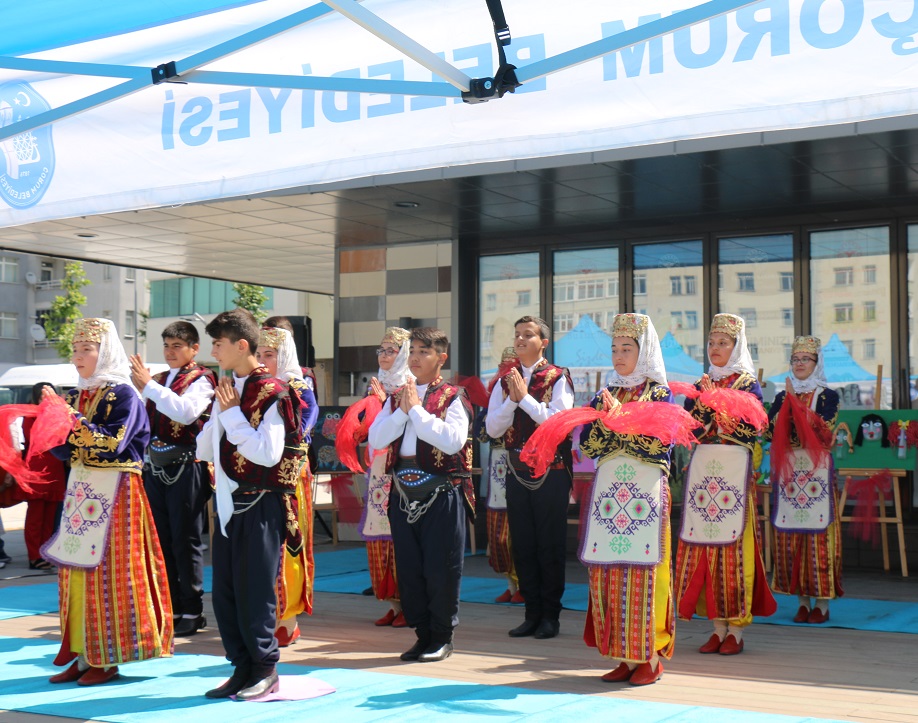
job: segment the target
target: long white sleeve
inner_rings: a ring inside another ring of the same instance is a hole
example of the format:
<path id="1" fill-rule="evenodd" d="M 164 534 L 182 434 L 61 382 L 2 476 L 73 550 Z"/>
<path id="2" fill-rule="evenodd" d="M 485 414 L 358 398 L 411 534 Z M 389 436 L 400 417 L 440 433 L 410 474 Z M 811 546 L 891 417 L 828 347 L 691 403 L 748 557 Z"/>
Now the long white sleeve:
<path id="1" fill-rule="evenodd" d="M 141 396 L 146 400 L 152 400 L 158 411 L 170 419 L 182 425 L 190 424 L 199 418 L 214 398 L 214 387 L 207 378 L 203 377 L 193 382 L 182 395 L 178 395 L 172 390 L 152 380 L 145 385 Z"/>
<path id="2" fill-rule="evenodd" d="M 415 456 L 418 437 L 446 454 L 456 454 L 462 449 L 468 437 L 469 429 L 469 419 L 464 407 L 459 399 L 455 399 L 450 405 L 445 419 L 441 419 L 429 413 L 419 405 L 412 408 L 408 414 L 399 408 L 391 411 L 391 404 L 388 400 L 374 421 L 369 431 L 368 441 L 373 449 L 382 449 L 391 444 L 404 434 L 402 445 L 400 451 L 401 456 Z M 418 393 L 422 399 L 427 387 L 418 387 Z"/>
<path id="3" fill-rule="evenodd" d="M 211 410 L 211 415 L 196 438 L 196 457 L 198 460 L 211 462 L 215 461 L 214 456 L 214 444 L 213 440 L 214 428 L 213 420 L 219 412 L 219 405 L 217 401 L 214 401 Z"/>
<path id="4" fill-rule="evenodd" d="M 254 464 L 266 467 L 272 467 L 280 462 L 284 448 L 285 434 L 284 424 L 277 409 L 277 405 L 273 404 L 267 411 L 257 429 L 252 428 L 239 406 L 232 407 L 220 413 L 220 422 L 226 432 L 228 441 L 235 445 L 240 454 Z"/>
<path id="5" fill-rule="evenodd" d="M 503 395 L 503 389 L 500 383 L 495 384 L 489 399 L 488 413 L 486 419 L 486 431 L 491 438 L 500 438 L 512 424 L 515 411 L 519 406 L 537 425 L 542 423 L 557 412 L 573 408 L 574 404 L 574 392 L 563 374 L 552 387 L 552 400 L 547 404 L 538 402 L 529 393 L 518 403 L 512 401 L 509 396 L 505 399 Z M 523 367 L 523 376 L 527 383 L 531 378 L 533 369 Z"/>

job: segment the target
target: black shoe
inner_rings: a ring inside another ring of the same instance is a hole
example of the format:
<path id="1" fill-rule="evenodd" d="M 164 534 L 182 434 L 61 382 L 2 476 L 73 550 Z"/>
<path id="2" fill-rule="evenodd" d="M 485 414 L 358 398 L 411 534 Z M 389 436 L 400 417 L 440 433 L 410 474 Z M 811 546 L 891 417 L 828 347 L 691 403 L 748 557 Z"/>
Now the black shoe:
<path id="1" fill-rule="evenodd" d="M 271 694 L 277 691 L 279 687 L 279 678 L 275 669 L 270 674 L 255 681 L 250 680 L 248 685 L 236 694 L 236 700 L 247 701 L 256 700 Z"/>
<path id="2" fill-rule="evenodd" d="M 537 628 L 534 634 L 535 639 L 548 639 L 556 637 L 559 633 L 560 627 L 558 620 L 542 619 Z"/>
<path id="3" fill-rule="evenodd" d="M 526 619 L 522 624 L 511 630 L 508 633 L 510 637 L 525 637 L 533 635 L 539 627 L 539 620 Z"/>
<path id="4" fill-rule="evenodd" d="M 250 672 L 246 669 L 235 668 L 231 677 L 220 686 L 205 693 L 205 697 L 213 699 L 217 699 L 228 698 L 245 688 L 250 677 Z"/>
<path id="5" fill-rule="evenodd" d="M 425 651 L 418 656 L 418 662 L 438 662 L 444 660 L 450 656 L 454 649 L 452 642 L 446 642 L 442 643 L 433 643 L 427 647 Z"/>
<path id="6" fill-rule="evenodd" d="M 401 654 L 400 659 L 407 662 L 415 661 L 419 660 L 420 656 L 427 651 L 431 644 L 429 634 L 423 634 L 418 633 L 418 638 L 414 645 L 408 650 Z"/>
<path id="7" fill-rule="evenodd" d="M 363 590 L 361 594 L 365 596 L 370 596 L 374 594 L 374 591 L 372 586 Z"/>
<path id="8" fill-rule="evenodd" d="M 174 636 L 191 636 L 201 629 L 205 628 L 207 624 L 206 618 L 203 614 L 193 618 L 183 617 L 175 623 L 174 632 Z"/>

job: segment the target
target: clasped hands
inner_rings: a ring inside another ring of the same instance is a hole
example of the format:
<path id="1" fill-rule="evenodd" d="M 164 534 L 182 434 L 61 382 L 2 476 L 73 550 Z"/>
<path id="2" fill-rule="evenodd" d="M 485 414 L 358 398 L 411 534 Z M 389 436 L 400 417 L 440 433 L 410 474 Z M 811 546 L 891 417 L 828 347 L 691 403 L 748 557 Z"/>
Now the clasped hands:
<path id="1" fill-rule="evenodd" d="M 231 377 L 227 376 L 220 379 L 215 389 L 215 397 L 219 404 L 221 411 L 224 411 L 232 407 L 240 405 L 240 397 L 235 387 Z"/>

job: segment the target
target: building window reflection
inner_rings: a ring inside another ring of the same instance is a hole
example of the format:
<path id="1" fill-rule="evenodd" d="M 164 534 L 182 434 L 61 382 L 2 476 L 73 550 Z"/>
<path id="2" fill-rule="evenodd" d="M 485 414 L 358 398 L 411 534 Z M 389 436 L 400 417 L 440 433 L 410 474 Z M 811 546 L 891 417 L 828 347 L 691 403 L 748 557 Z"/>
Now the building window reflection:
<path id="1" fill-rule="evenodd" d="M 497 369 L 503 348 L 512 345 L 513 339 L 514 322 L 523 315 L 542 316 L 538 301 L 540 293 L 540 274 L 539 253 L 529 253 L 507 254 L 481 257 L 479 261 L 479 304 L 481 309 L 478 329 L 479 339 L 479 370 L 482 377 L 489 379 Z M 520 301 L 528 299 L 528 304 L 520 305 Z"/>
<path id="2" fill-rule="evenodd" d="M 755 292 L 755 282 L 754 273 L 750 272 L 737 273 L 738 283 L 738 290 L 742 292 Z"/>

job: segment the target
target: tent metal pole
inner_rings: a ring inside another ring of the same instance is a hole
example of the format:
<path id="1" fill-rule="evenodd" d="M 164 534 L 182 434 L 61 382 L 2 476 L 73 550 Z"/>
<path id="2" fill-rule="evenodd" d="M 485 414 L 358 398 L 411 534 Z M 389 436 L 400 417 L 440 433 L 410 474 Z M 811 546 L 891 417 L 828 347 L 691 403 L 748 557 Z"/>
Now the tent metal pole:
<path id="1" fill-rule="evenodd" d="M 136 66 L 94 63 L 0 56 L 0 68 L 15 70 L 33 71 L 41 73 L 72 75 L 97 76 L 103 77 L 145 79 L 149 78 L 150 68 Z"/>
<path id="2" fill-rule="evenodd" d="M 301 76 L 196 70 L 182 76 L 182 82 L 232 86 L 300 89 L 312 90 L 420 96 L 449 97 L 461 97 L 461 91 L 448 83 L 425 81 L 400 81 L 376 79 L 312 76 Z"/>
<path id="3" fill-rule="evenodd" d="M 517 79 L 522 83 L 536 79 L 594 59 L 636 44 L 710 19 L 714 17 L 732 12 L 743 7 L 757 4 L 760 0 L 711 0 L 695 7 L 676 12 L 669 16 L 640 25 L 634 28 L 524 66 L 516 70 Z"/>

